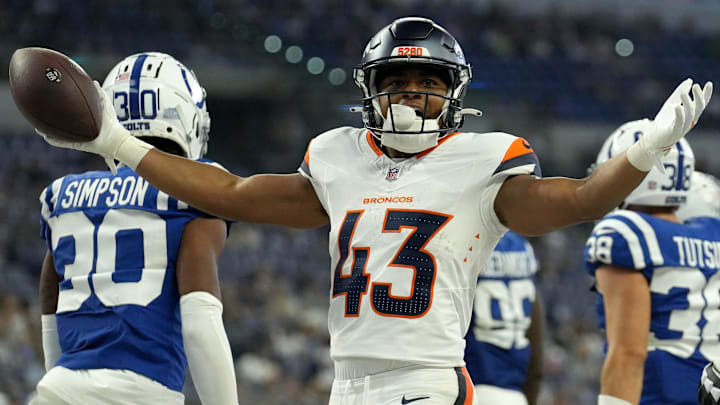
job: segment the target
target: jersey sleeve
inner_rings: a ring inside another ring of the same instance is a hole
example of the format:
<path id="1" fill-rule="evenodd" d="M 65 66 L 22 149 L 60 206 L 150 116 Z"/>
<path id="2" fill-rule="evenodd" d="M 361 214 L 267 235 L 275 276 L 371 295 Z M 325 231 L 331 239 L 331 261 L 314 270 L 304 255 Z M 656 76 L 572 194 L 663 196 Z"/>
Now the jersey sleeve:
<path id="1" fill-rule="evenodd" d="M 500 137 L 498 143 L 502 145 L 493 152 L 495 157 L 491 162 L 491 175 L 488 183 L 480 197 L 481 213 L 481 220 L 487 228 L 501 235 L 509 229 L 500 222 L 495 211 L 494 205 L 497 194 L 507 178 L 515 175 L 528 174 L 541 177 L 539 160 L 531 146 L 525 139 L 505 134 L 497 133 Z M 498 161 L 498 156 L 503 156 Z"/>
<path id="2" fill-rule="evenodd" d="M 325 191 L 325 185 L 323 179 L 323 172 L 326 166 L 323 160 L 318 157 L 323 153 L 328 153 L 327 145 L 330 131 L 310 140 L 304 156 L 298 169 L 299 173 L 310 181 L 321 204 L 326 212 L 328 212 L 328 203 Z"/>
<path id="3" fill-rule="evenodd" d="M 520 174 L 530 174 L 541 178 L 541 173 L 539 159 L 528 142 L 523 138 L 517 137 L 510 145 L 507 149 L 502 159 L 496 168 L 493 173 L 493 177 L 500 176 L 505 177 Z"/>
<path id="4" fill-rule="evenodd" d="M 584 262 L 589 273 L 594 276 L 596 269 L 604 265 L 610 265 L 628 269 L 642 271 L 652 264 L 648 250 L 648 244 L 642 231 L 635 226 L 632 221 L 620 216 L 612 216 L 603 219 L 596 225 L 586 243 L 584 251 Z"/>
<path id="5" fill-rule="evenodd" d="M 63 178 L 59 178 L 54 181 L 41 192 L 39 199 L 41 206 L 40 231 L 40 236 L 46 243 L 48 249 L 51 249 L 51 231 L 48 222 L 50 218 L 58 199 L 58 196 Z"/>

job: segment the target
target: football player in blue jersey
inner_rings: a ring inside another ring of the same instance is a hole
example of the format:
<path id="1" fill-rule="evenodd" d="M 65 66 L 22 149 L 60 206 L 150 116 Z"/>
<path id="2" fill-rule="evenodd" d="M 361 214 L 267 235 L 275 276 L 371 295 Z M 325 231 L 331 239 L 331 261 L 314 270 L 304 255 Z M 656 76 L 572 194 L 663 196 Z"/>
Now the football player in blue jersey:
<path id="1" fill-rule="evenodd" d="M 704 366 L 713 358 L 720 358 L 720 271 L 720 219 L 707 217 L 695 218 L 683 223 L 676 214 L 677 208 L 686 202 L 694 168 L 694 155 L 687 141 L 681 139 L 661 161 L 662 167 L 653 168 L 647 177 L 623 202 L 620 209 L 612 212 L 596 224 L 585 248 L 586 266 L 595 279 L 598 296 L 597 308 L 599 325 L 605 330 L 607 342 L 606 355 L 602 371 L 599 404 L 695 404 L 697 399 L 697 386 Z M 598 156 L 597 163 L 602 163 L 621 153 L 649 135 L 651 122 L 644 120 L 625 123 L 607 139 Z"/>
<path id="2" fill-rule="evenodd" d="M 191 205 L 224 218 L 308 228 L 330 224 L 331 287 L 329 313 L 330 346 L 336 373 L 329 400 L 334 405 L 424 402 L 428 404 L 472 404 L 474 388 L 464 368 L 464 337 L 469 326 L 479 263 L 484 263 L 499 239 L 509 228 L 523 235 L 537 235 L 600 217 L 618 205 L 646 176 L 655 163 L 696 124 L 712 95 L 712 82 L 701 86 L 688 79 L 681 83 L 662 106 L 651 124 L 652 130 L 625 153 L 609 160 L 586 179 L 539 178 L 539 160 L 527 141 L 507 133 L 459 133 L 464 114 L 478 114 L 477 110 L 463 108 L 463 99 L 472 75 L 459 42 L 446 30 L 428 18 L 410 17 L 397 19 L 380 30 L 369 40 L 353 76 L 362 93 L 364 128 L 338 127 L 313 138 L 296 174 L 259 174 L 244 179 L 213 167 L 162 152 L 130 134 L 108 109 L 112 100 L 105 98 L 101 131 L 92 142 L 67 142 L 46 138 L 53 145 L 92 152 L 126 164 L 158 188 Z M 475 250 L 464 258 L 456 246 Z M 128 99 L 130 112 L 139 108 Z"/>
<path id="3" fill-rule="evenodd" d="M 680 219 L 684 221 L 691 221 L 695 218 L 706 217 L 711 217 L 720 218 L 720 181 L 716 178 L 708 174 L 696 171 L 693 175 L 691 182 L 690 192 L 687 203 L 680 208 L 677 214 Z M 704 368 L 699 386 L 698 399 L 699 403 L 703 405 L 720 405 L 720 370 L 717 363 L 720 359 L 716 356 L 711 363 Z"/>
<path id="4" fill-rule="evenodd" d="M 40 290 L 42 313 L 42 339 L 47 373 L 38 384 L 32 405 L 141 404 L 184 404 L 184 396 L 181 392 L 185 379 L 185 371 L 188 367 L 203 405 L 238 404 L 233 362 L 223 323 L 217 265 L 228 231 L 227 222 L 203 213 L 153 187 L 129 167 L 123 166 L 114 174 L 109 171 L 97 171 L 65 176 L 54 181 L 41 193 L 42 217 L 42 234 L 48 249 L 42 268 Z M 191 71 L 169 55 L 151 52 L 129 56 L 114 67 L 103 84 L 103 89 L 114 104 L 117 117 L 130 132 L 162 150 L 211 165 L 215 164 L 201 158 L 206 151 L 210 121 L 205 102 L 205 94 Z"/>
<path id="5" fill-rule="evenodd" d="M 466 339 L 465 359 L 468 371 L 474 384 L 479 404 L 532 405 L 536 403 L 542 374 L 544 314 L 543 304 L 534 280 L 537 269 L 537 262 L 531 245 L 525 238 L 509 230 L 500 240 L 479 274 L 474 301 L 472 318 Z"/>

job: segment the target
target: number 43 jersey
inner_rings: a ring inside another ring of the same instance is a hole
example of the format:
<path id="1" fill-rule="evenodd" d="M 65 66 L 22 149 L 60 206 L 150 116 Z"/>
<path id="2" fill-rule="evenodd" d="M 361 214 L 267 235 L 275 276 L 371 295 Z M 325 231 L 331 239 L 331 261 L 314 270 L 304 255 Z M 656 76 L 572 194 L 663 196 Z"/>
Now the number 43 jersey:
<path id="1" fill-rule="evenodd" d="M 524 139 L 501 133 L 456 133 L 444 137 L 438 146 L 407 159 L 392 160 L 379 149 L 372 135 L 364 129 L 344 127 L 326 132 L 312 140 L 299 171 L 310 180 L 330 220 L 329 248 L 331 259 L 331 281 L 329 323 L 331 339 L 331 356 L 334 360 L 363 359 L 396 360 L 435 367 L 455 367 L 464 365 L 465 336 L 470 320 L 478 272 L 506 228 L 499 221 L 494 210 L 495 197 L 504 180 L 512 174 L 539 173 L 538 160 Z"/>
<path id="2" fill-rule="evenodd" d="M 720 359 L 720 274 L 720 219 L 706 217 L 694 218 L 681 225 L 638 212 L 619 210 L 604 218 L 596 225 L 585 246 L 585 259 L 588 270 L 594 275 L 597 268 L 606 264 L 641 272 L 647 280 L 651 296 L 651 315 L 647 358 L 645 364 L 641 404 L 697 404 L 697 386 L 704 366 L 711 360 Z M 599 325 L 604 329 L 605 319 L 602 295 L 599 295 L 597 306 Z"/>
<path id="3" fill-rule="evenodd" d="M 40 198 L 42 209 L 41 233 L 53 258 L 60 282 L 56 316 L 62 354 L 56 365 L 72 369 L 128 369 L 157 381 L 171 389 L 181 391 L 184 382 L 186 363 L 182 340 L 178 292 L 175 274 L 175 266 L 185 225 L 195 218 L 206 215 L 159 191 L 127 167 L 122 167 L 114 177 L 109 171 L 90 172 L 59 178 L 43 191 Z"/>

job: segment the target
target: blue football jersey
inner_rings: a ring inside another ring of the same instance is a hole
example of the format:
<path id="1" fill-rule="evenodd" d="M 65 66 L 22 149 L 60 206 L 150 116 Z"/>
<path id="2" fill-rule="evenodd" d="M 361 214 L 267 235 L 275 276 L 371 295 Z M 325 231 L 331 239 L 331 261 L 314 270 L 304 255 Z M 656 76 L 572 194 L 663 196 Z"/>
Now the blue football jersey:
<path id="1" fill-rule="evenodd" d="M 465 359 L 468 371 L 474 384 L 491 385 L 521 391 L 526 378 L 530 355 L 530 346 L 525 334 L 531 323 L 530 314 L 536 295 L 534 276 L 537 270 L 537 264 L 532 247 L 523 237 L 510 231 L 501 238 L 478 277 L 471 322 L 466 338 Z"/>
<path id="2" fill-rule="evenodd" d="M 681 225 L 638 212 L 619 210 L 602 219 L 594 228 L 585 248 L 585 264 L 593 276 L 597 268 L 606 264 L 642 272 L 647 280 L 651 294 L 651 317 L 647 359 L 645 363 L 641 404 L 697 404 L 697 387 L 703 367 L 712 359 L 720 359 L 720 272 L 720 219 L 706 217 L 694 218 Z M 597 308 L 599 325 L 604 329 L 605 321 L 602 295 L 598 294 Z"/>
<path id="3" fill-rule="evenodd" d="M 59 178 L 43 191 L 40 198 L 42 209 L 41 233 L 52 255 L 57 273 L 61 279 L 56 314 L 59 340 L 63 352 L 56 365 L 72 369 L 127 369 L 148 377 L 176 391 L 182 390 L 187 362 L 184 352 L 175 268 L 184 227 L 195 218 L 207 216 L 155 188 L 129 168 L 121 166 L 116 176 L 107 171 L 88 172 Z"/>

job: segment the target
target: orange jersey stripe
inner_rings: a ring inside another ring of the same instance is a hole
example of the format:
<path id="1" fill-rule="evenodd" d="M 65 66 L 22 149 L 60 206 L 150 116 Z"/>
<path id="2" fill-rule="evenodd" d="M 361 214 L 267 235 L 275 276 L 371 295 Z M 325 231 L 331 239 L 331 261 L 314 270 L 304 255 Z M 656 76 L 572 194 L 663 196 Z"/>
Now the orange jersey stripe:
<path id="1" fill-rule="evenodd" d="M 377 156 L 382 156 L 383 154 L 382 150 L 378 147 L 373 136 L 369 130 L 366 137 L 368 143 Z"/>
<path id="2" fill-rule="evenodd" d="M 507 150 L 501 162 L 505 162 L 516 157 L 530 153 L 534 153 L 534 151 L 528 142 L 523 138 L 517 138 L 510 146 Z"/>
<path id="3" fill-rule="evenodd" d="M 306 152 L 304 156 L 304 161 L 309 168 L 309 152 L 310 146 L 314 138 L 312 139 L 311 139 L 306 150 Z"/>
<path id="4" fill-rule="evenodd" d="M 465 379 L 466 385 L 466 397 L 464 402 L 463 405 L 473 405 L 474 390 L 474 386 L 468 374 L 466 367 L 462 367 L 462 372 Z"/>

